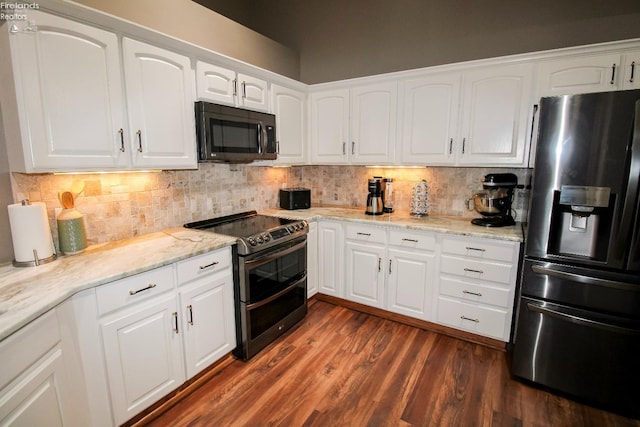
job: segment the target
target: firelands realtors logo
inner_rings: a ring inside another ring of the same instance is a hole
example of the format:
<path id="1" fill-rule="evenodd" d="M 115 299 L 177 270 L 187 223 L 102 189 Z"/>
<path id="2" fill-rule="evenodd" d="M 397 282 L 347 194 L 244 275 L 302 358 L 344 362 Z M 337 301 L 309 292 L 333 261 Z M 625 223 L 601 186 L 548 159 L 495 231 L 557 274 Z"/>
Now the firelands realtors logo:
<path id="1" fill-rule="evenodd" d="M 40 8 L 39 3 L 31 3 L 9 2 L 0 2 L 0 20 L 14 21 L 27 20 L 28 18 L 26 12 L 30 10 L 36 10 Z"/>

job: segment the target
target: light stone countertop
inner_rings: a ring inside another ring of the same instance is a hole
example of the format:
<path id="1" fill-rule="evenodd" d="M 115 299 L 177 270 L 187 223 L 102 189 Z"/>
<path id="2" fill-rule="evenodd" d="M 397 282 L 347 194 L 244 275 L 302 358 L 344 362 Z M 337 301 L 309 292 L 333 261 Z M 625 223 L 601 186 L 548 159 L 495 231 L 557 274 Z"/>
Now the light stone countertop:
<path id="1" fill-rule="evenodd" d="M 235 238 L 202 231 L 181 228 L 177 228 L 110 243 L 88 247 L 84 253 L 71 256 L 59 256 L 55 261 L 35 267 L 13 267 L 11 263 L 0 265 L 0 341 L 78 292 L 129 276 L 232 245 L 237 242 Z"/>
<path id="2" fill-rule="evenodd" d="M 503 227 L 484 227 L 471 224 L 471 218 L 451 216 L 441 216 L 435 215 L 418 218 L 410 215 L 409 211 L 402 211 L 376 216 L 366 215 L 363 208 L 325 207 L 314 207 L 307 209 L 294 210 L 270 209 L 261 211 L 263 214 L 303 220 L 332 219 L 372 225 L 391 226 L 399 228 L 424 231 L 431 231 L 448 234 L 519 242 L 523 241 L 523 231 L 521 222 L 513 226 Z"/>

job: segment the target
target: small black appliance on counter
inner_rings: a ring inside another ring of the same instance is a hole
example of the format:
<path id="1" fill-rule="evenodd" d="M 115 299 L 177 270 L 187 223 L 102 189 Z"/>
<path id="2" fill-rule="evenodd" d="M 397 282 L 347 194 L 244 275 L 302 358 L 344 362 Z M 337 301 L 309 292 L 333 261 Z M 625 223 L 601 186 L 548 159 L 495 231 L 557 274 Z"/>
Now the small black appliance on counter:
<path id="1" fill-rule="evenodd" d="M 304 188 L 285 188 L 279 190 L 279 196 L 280 208 L 289 210 L 306 209 L 311 208 L 310 193 L 310 189 Z"/>

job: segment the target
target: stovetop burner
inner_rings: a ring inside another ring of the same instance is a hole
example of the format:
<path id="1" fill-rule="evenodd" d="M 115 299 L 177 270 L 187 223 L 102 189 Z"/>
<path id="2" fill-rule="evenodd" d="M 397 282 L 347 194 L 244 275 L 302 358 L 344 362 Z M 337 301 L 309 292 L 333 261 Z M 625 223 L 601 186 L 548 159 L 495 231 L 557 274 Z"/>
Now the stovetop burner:
<path id="1" fill-rule="evenodd" d="M 238 255 L 245 255 L 259 251 L 296 238 L 308 232 L 308 225 L 306 221 L 259 215 L 255 210 L 242 213 L 184 224 L 184 227 L 198 229 L 239 238 Z"/>

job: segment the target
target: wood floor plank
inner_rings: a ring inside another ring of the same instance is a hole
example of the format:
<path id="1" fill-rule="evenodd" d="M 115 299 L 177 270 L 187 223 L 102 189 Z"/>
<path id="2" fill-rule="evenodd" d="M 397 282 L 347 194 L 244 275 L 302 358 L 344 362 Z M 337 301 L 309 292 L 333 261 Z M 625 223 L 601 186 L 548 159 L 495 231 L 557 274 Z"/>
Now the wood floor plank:
<path id="1" fill-rule="evenodd" d="M 557 426 L 640 427 L 640 422 L 581 404 L 513 380 L 509 374 L 505 353 L 492 348 L 417 328 L 322 301 L 314 300 L 309 303 L 309 314 L 301 323 L 247 362 L 235 360 L 225 364 L 197 389 L 153 420 L 146 419 L 138 425 L 183 427 L 190 426 L 376 426 Z"/>

